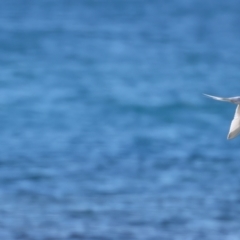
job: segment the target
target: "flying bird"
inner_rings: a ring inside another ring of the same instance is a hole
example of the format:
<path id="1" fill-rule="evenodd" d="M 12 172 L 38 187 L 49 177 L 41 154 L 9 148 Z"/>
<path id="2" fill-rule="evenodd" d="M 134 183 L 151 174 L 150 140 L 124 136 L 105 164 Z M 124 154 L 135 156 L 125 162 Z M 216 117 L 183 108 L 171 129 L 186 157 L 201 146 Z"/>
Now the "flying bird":
<path id="1" fill-rule="evenodd" d="M 206 96 L 216 100 L 221 101 L 229 102 L 235 104 L 237 104 L 237 106 L 234 117 L 231 123 L 229 132 L 227 138 L 228 139 L 232 139 L 236 137 L 236 136 L 240 134 L 240 96 L 227 98 L 212 96 L 213 95 L 203 94 Z"/>

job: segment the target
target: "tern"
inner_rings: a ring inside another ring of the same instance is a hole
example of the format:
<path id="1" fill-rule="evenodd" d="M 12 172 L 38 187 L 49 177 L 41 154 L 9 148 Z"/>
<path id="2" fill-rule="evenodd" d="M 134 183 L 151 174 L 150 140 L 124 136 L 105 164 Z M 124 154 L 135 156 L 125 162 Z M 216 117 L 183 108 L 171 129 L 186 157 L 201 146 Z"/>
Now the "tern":
<path id="1" fill-rule="evenodd" d="M 203 94 L 206 96 L 216 100 L 221 101 L 229 102 L 235 104 L 237 104 L 237 106 L 234 117 L 231 123 L 229 132 L 227 138 L 227 139 L 231 139 L 235 138 L 239 133 L 240 135 L 240 96 L 227 98 L 219 97 L 206 94 Z"/>

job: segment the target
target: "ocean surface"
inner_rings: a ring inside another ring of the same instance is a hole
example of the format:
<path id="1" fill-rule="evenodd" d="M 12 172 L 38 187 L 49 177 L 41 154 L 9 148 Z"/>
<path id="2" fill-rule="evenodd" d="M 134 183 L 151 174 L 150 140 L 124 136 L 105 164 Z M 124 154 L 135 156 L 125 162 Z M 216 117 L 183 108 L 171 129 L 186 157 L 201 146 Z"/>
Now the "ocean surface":
<path id="1" fill-rule="evenodd" d="M 226 138 L 235 109 L 234 105 L 218 102 L 204 97 L 202 93 L 223 96 L 240 96 L 240 2 L 236 0 L 181 0 L 34 0 L 9 0 L 0 2 L 0 203 L 0 239 L 5 240 L 223 240 L 240 240 L 240 137 L 230 141 Z"/>

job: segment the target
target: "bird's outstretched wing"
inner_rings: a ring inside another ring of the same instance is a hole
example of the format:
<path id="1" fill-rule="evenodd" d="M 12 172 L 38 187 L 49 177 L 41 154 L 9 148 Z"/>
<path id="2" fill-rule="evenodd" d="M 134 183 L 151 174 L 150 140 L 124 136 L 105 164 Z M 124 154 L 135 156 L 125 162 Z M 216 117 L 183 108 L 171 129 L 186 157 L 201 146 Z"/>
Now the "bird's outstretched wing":
<path id="1" fill-rule="evenodd" d="M 203 94 L 206 96 L 219 101 L 231 102 L 231 99 L 230 98 L 226 98 L 214 96 L 206 94 Z"/>
<path id="2" fill-rule="evenodd" d="M 227 139 L 232 139 L 236 137 L 240 132 L 240 105 L 237 105 L 237 106 L 233 120 L 232 120 L 228 136 L 227 135 Z"/>

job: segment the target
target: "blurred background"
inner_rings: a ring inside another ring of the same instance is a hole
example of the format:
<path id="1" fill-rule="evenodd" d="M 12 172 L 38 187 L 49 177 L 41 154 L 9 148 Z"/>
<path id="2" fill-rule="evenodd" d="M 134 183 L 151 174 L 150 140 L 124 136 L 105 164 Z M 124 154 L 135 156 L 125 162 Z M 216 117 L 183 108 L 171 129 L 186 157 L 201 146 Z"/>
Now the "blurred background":
<path id="1" fill-rule="evenodd" d="M 228 142 L 226 138 L 235 109 L 234 105 L 214 101 L 203 96 L 202 93 L 224 96 L 240 95 L 240 2 L 236 0 L 170 0 L 9 0 L 0 2 L 0 196 L 0 238 L 6 240 L 150 240 L 240 240 L 240 137 Z"/>

